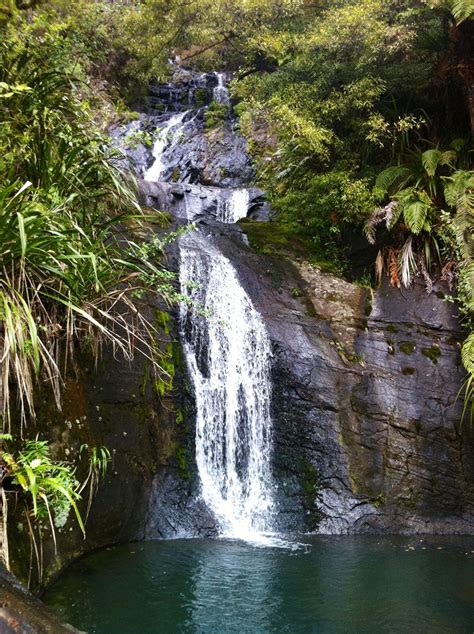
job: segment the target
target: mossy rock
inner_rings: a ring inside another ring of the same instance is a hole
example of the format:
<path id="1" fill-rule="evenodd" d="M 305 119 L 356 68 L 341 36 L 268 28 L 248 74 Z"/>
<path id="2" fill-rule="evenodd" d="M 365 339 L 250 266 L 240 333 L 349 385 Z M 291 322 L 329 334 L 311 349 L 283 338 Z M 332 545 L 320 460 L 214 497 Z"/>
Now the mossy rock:
<path id="1" fill-rule="evenodd" d="M 175 452 L 175 456 L 177 463 L 179 475 L 182 480 L 190 480 L 191 476 L 188 465 L 188 459 L 187 450 L 183 447 L 177 447 Z"/>
<path id="2" fill-rule="evenodd" d="M 208 96 L 207 94 L 207 90 L 204 88 L 197 88 L 194 93 L 194 98 L 196 105 L 197 108 L 200 108 L 206 105 Z"/>
<path id="3" fill-rule="evenodd" d="M 321 270 L 337 274 L 339 273 L 338 268 L 332 262 L 322 259 L 318 259 L 314 244 L 310 239 L 303 237 L 296 227 L 288 223 L 277 221 L 260 222 L 246 218 L 242 218 L 238 223 L 247 236 L 251 247 L 258 253 L 265 255 L 280 255 L 303 259 L 320 268 Z"/>
<path id="4" fill-rule="evenodd" d="M 422 354 L 428 358 L 435 364 L 439 363 L 438 362 L 439 357 L 441 356 L 441 352 L 439 346 L 434 345 L 430 347 L 425 347 L 421 349 Z"/>
<path id="5" fill-rule="evenodd" d="M 412 355 L 415 351 L 416 347 L 414 343 L 405 341 L 399 344 L 399 350 L 404 354 L 408 356 Z"/>

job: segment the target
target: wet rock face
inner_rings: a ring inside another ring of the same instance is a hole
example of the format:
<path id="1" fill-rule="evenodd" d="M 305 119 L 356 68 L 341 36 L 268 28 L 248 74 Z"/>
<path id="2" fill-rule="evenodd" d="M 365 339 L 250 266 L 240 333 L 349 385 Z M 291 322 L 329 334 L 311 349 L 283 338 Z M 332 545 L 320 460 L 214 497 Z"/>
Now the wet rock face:
<path id="1" fill-rule="evenodd" d="M 274 469 L 278 484 L 279 523 L 281 529 L 314 530 L 324 533 L 380 532 L 473 533 L 474 523 L 474 435 L 469 423 L 460 424 L 462 404 L 456 397 L 463 378 L 459 352 L 462 337 L 453 306 L 433 294 L 428 296 L 421 284 L 403 292 L 384 286 L 373 294 L 307 264 L 292 263 L 252 253 L 235 233 L 231 235 L 216 235 L 220 247 L 235 265 L 244 286 L 264 318 L 273 346 Z"/>
<path id="2" fill-rule="evenodd" d="M 194 109 L 185 116 L 180 139 L 165 150 L 164 183 L 139 182 L 143 199 L 148 205 L 169 211 L 179 222 L 193 221 L 214 238 L 220 250 L 232 261 L 245 288 L 266 323 L 273 346 L 273 373 L 274 471 L 278 489 L 279 529 L 284 530 L 313 530 L 330 533 L 369 532 L 473 532 L 474 444 L 471 426 L 459 424 L 462 405 L 455 397 L 464 377 L 458 354 L 462 337 L 453 306 L 418 286 L 402 292 L 385 286 L 373 293 L 304 263 L 268 257 L 252 252 L 240 227 L 219 224 L 219 210 L 234 187 L 249 186 L 249 216 L 265 221 L 269 214 L 262 192 L 250 187 L 252 172 L 244 141 L 239 135 L 231 108 L 221 125 L 206 129 L 206 108 L 214 97 L 217 79 L 214 74 L 193 77 L 186 73 L 174 83 L 153 88 L 153 105 L 147 117 L 153 123 L 175 111 Z M 147 537 L 213 534 L 213 522 L 200 501 L 196 470 L 193 464 L 184 485 L 171 473 L 155 477 L 146 530 Z M 187 394 L 188 424 L 187 451 L 194 456 L 194 419 L 192 395 Z"/>
<path id="3" fill-rule="evenodd" d="M 214 187 L 236 188 L 248 184 L 254 174 L 247 148 L 247 141 L 239 134 L 231 103 L 224 105 L 212 121 L 206 115 L 209 104 L 213 101 L 214 89 L 218 86 L 216 73 L 193 75 L 184 72 L 184 76 L 176 75 L 170 83 L 150 86 L 149 111 L 140 115 L 139 119 L 111 130 L 112 138 L 129 159 L 136 174 L 141 178 L 153 161 L 152 152 L 152 141 L 174 113 L 187 112 L 184 118 L 185 125 L 179 130 L 179 143 L 169 143 L 162 155 L 167 167 L 160 180 L 181 183 L 199 184 Z"/>
<path id="4" fill-rule="evenodd" d="M 161 182 L 156 183 L 139 180 L 139 190 L 143 203 L 156 209 L 165 210 L 171 213 L 174 218 L 181 222 L 205 222 L 218 220 L 224 205 L 228 204 L 234 192 L 239 189 L 225 189 L 200 185 L 176 184 Z M 260 189 L 251 186 L 247 190 L 249 195 L 248 202 L 248 217 L 257 220 L 264 221 L 268 219 L 268 207 Z"/>

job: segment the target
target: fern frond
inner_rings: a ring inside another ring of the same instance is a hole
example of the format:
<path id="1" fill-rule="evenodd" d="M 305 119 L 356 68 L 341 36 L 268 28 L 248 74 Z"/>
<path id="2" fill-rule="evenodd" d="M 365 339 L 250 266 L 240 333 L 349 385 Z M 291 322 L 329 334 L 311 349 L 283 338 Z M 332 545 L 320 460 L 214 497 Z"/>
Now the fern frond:
<path id="1" fill-rule="evenodd" d="M 423 167 L 428 175 L 431 177 L 434 177 L 438 168 L 442 154 L 442 152 L 436 149 L 430 149 L 422 153 L 421 159 Z"/>
<path id="2" fill-rule="evenodd" d="M 442 152 L 439 161 L 439 165 L 445 165 L 450 167 L 454 169 L 456 163 L 458 158 L 457 153 L 456 151 L 452 150 L 449 150 Z"/>
<path id="3" fill-rule="evenodd" d="M 468 19 L 474 19 L 474 5 L 472 0 L 447 0 L 448 7 L 452 14 L 455 20 L 458 25 L 462 22 Z"/>
<path id="4" fill-rule="evenodd" d="M 406 224 L 413 234 L 418 235 L 424 227 L 430 208 L 425 202 L 414 197 L 411 201 L 404 204 L 403 209 L 404 219 Z"/>
<path id="5" fill-rule="evenodd" d="M 404 166 L 393 166 L 386 169 L 379 174 L 376 180 L 375 187 L 385 193 L 403 188 L 413 177 L 412 172 L 410 169 Z"/>
<path id="6" fill-rule="evenodd" d="M 474 375 L 474 332 L 468 336 L 463 345 L 461 351 L 461 356 L 463 364 L 466 370 L 469 374 Z"/>

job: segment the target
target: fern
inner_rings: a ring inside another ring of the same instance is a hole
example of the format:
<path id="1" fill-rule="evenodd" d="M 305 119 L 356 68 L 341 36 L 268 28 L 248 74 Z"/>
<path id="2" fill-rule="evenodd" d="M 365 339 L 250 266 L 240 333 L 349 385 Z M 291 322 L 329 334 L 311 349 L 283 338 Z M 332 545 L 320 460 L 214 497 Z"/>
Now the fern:
<path id="1" fill-rule="evenodd" d="M 446 4 L 451 12 L 455 20 L 458 25 L 462 22 L 468 19 L 474 19 L 474 5 L 472 0 L 448 0 Z"/>
<path id="2" fill-rule="evenodd" d="M 442 154 L 442 152 L 436 149 L 431 149 L 424 152 L 423 153 L 421 158 L 423 166 L 426 172 L 430 177 L 434 177 L 438 168 Z"/>
<path id="3" fill-rule="evenodd" d="M 379 174 L 376 180 L 375 187 L 384 193 L 388 193 L 393 190 L 403 188 L 412 178 L 412 171 L 408 168 L 404 166 L 393 166 L 386 169 Z"/>
<path id="4" fill-rule="evenodd" d="M 414 201 L 404 206 L 403 213 L 405 222 L 414 235 L 418 235 L 424 227 L 430 208 L 426 203 L 420 200 L 412 200 Z"/>

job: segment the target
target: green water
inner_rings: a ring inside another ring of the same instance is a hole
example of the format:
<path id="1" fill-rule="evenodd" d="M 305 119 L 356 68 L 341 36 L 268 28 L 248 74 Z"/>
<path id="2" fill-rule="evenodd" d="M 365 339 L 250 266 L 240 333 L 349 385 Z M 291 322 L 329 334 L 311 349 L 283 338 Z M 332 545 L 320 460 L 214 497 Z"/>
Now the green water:
<path id="1" fill-rule="evenodd" d="M 75 563 L 46 594 L 43 599 L 67 621 L 84 631 L 100 634 L 235 633 L 404 633 L 474 633 L 474 538 L 418 538 L 317 537 L 306 540 L 304 546 L 297 549 L 253 546 L 242 542 L 219 540 L 178 540 L 130 544 L 96 553 Z"/>

